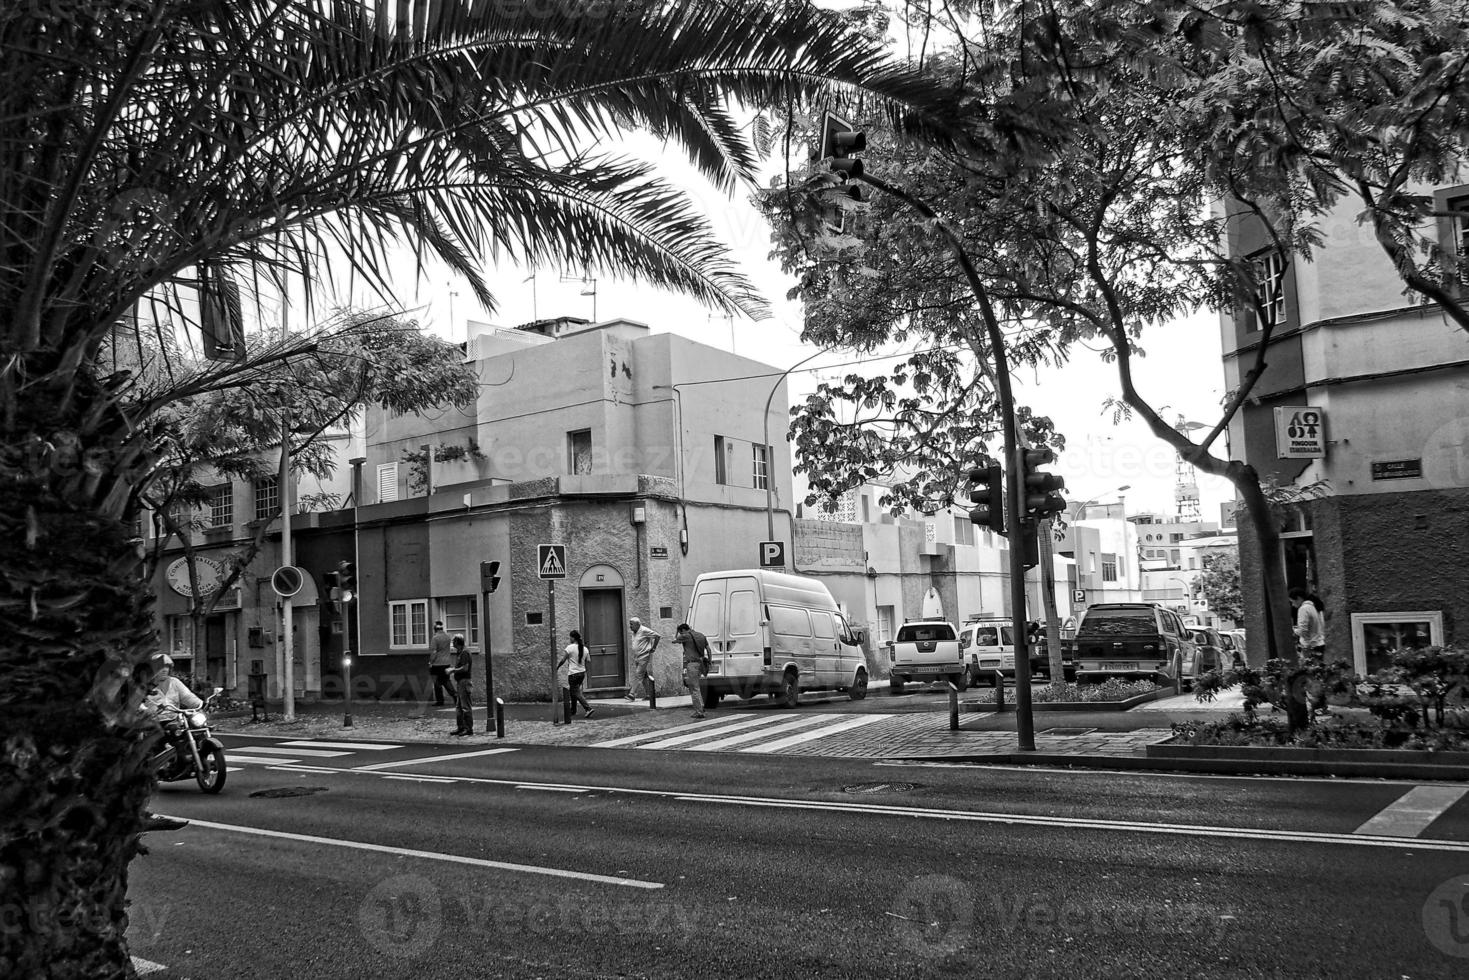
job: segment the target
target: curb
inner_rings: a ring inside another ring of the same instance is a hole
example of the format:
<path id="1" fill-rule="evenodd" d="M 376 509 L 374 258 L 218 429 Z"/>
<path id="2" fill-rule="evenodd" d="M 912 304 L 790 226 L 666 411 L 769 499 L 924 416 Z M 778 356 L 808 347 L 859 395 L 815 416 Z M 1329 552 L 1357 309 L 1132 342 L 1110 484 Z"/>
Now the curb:
<path id="1" fill-rule="evenodd" d="M 1160 688 L 1155 691 L 1143 693 L 1122 701 L 1064 702 L 1040 702 L 1032 701 L 1031 707 L 1033 712 L 1076 712 L 1080 713 L 1103 712 L 1121 712 L 1129 710 L 1140 705 L 1178 696 L 1171 688 Z M 986 710 L 996 713 L 1013 713 L 1016 709 L 1013 699 L 1008 697 L 1003 706 L 997 708 L 993 702 L 969 702 L 977 707 L 973 710 Z"/>
<path id="2" fill-rule="evenodd" d="M 1085 769 L 1155 771 L 1252 776 L 1284 776 L 1297 775 L 1416 780 L 1469 781 L 1469 772 L 1460 766 L 1382 762 L 1343 762 L 1320 760 L 1299 760 L 1194 758 L 1151 754 L 1154 746 L 1148 746 L 1147 756 L 1074 755 L 1040 752 L 979 753 L 960 755 L 896 756 L 879 760 L 886 762 L 946 762 L 1073 767 Z"/>

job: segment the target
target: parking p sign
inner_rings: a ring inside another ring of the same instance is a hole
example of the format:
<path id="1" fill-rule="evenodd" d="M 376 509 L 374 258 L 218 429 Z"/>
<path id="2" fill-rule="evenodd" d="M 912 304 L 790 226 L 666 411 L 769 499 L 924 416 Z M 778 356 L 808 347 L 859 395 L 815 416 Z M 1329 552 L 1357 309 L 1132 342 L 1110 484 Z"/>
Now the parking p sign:
<path id="1" fill-rule="evenodd" d="M 780 541 L 762 541 L 759 547 L 760 567 L 785 567 L 785 543 Z"/>

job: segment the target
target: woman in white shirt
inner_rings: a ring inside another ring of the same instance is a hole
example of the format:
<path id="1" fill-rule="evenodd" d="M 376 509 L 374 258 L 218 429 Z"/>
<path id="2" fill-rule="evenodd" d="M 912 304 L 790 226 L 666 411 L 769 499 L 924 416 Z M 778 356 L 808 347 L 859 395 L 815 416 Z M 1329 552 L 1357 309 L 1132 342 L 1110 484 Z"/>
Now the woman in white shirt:
<path id="1" fill-rule="evenodd" d="M 589 661 L 589 651 L 583 642 L 580 632 L 573 630 L 568 634 L 572 642 L 567 645 L 562 656 L 558 662 L 558 668 L 562 675 L 562 687 L 569 690 L 569 699 L 581 705 L 587 717 L 591 716 L 595 710 L 584 694 L 582 688 L 587 676 Z M 571 710 L 575 711 L 575 703 Z"/>

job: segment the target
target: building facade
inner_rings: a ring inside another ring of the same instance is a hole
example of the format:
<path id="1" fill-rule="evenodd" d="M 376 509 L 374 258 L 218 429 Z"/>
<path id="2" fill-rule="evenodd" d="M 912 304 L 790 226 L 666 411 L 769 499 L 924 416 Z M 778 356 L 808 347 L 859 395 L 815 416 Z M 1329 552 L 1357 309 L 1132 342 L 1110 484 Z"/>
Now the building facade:
<path id="1" fill-rule="evenodd" d="M 1314 591 L 1325 601 L 1328 654 L 1350 660 L 1364 674 L 1385 665 L 1388 649 L 1451 641 L 1469 617 L 1469 598 L 1461 572 L 1469 551 L 1469 337 L 1435 306 L 1405 295 L 1403 286 L 1366 225 L 1345 204 L 1322 221 L 1323 240 L 1312 261 L 1285 261 L 1253 226 L 1241 220 L 1230 227 L 1230 251 L 1254 260 L 1261 285 L 1260 303 L 1273 328 L 1259 382 L 1229 429 L 1233 455 L 1253 465 L 1265 480 L 1297 492 L 1298 499 L 1275 513 L 1289 585 Z M 1226 388 L 1235 387 L 1261 356 L 1262 325 L 1253 312 L 1243 311 L 1222 320 Z M 1241 570 L 1248 632 L 1262 636 L 1267 629 L 1261 583 L 1261 557 L 1247 512 L 1238 511 Z M 1464 218 L 1444 218 L 1438 235 L 1452 255 L 1469 241 Z M 1432 189 L 1443 202 L 1469 197 L 1469 187 Z"/>

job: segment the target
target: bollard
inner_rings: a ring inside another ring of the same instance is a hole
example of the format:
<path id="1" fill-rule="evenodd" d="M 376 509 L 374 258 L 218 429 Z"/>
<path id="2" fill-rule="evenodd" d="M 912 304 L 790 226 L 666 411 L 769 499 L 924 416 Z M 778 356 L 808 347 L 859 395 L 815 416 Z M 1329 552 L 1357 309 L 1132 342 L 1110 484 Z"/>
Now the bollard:
<path id="1" fill-rule="evenodd" d="M 650 709 L 656 709 L 656 682 L 650 673 L 647 678 L 647 686 L 649 697 L 649 705 Z"/>
<path id="2" fill-rule="evenodd" d="M 951 680 L 947 685 L 949 689 L 949 727 L 950 731 L 957 731 L 959 728 L 959 707 L 958 696 L 959 692 L 957 687 Z"/>
<path id="3" fill-rule="evenodd" d="M 563 688 L 564 724 L 571 725 L 574 714 L 574 701 L 571 696 L 569 688 Z"/>
<path id="4" fill-rule="evenodd" d="M 1004 711 L 1004 691 L 1005 679 L 1002 671 L 997 669 L 995 672 L 995 704 L 997 713 Z"/>
<path id="5" fill-rule="evenodd" d="M 504 703 L 503 699 L 496 697 L 494 703 L 494 725 L 497 738 L 505 738 Z"/>

